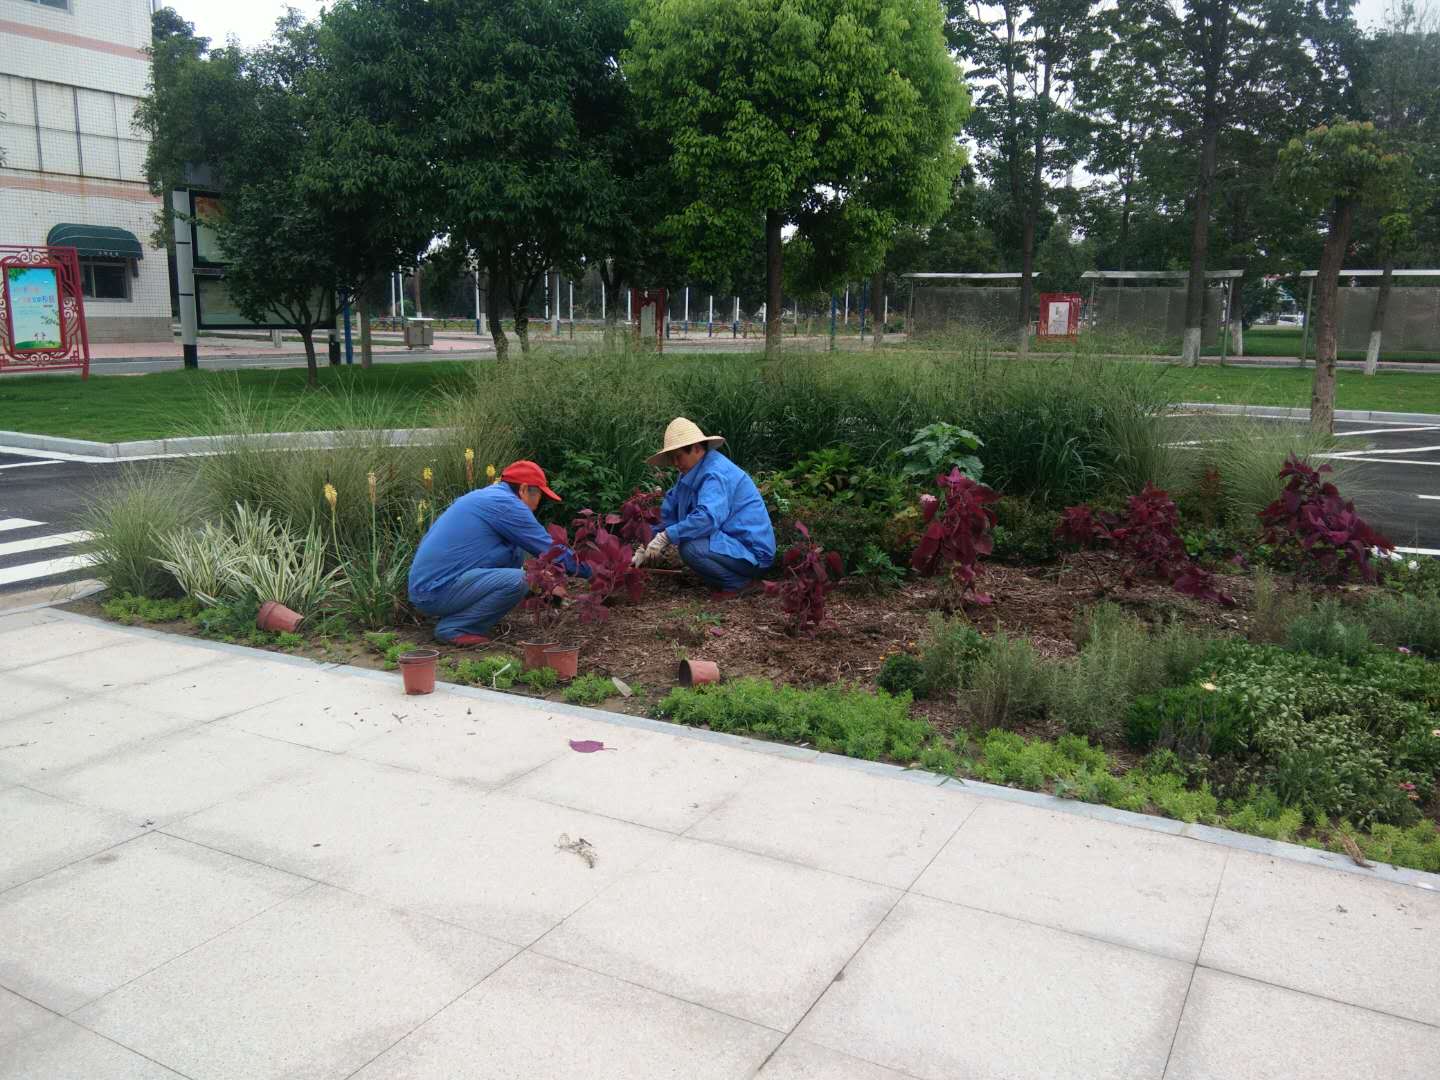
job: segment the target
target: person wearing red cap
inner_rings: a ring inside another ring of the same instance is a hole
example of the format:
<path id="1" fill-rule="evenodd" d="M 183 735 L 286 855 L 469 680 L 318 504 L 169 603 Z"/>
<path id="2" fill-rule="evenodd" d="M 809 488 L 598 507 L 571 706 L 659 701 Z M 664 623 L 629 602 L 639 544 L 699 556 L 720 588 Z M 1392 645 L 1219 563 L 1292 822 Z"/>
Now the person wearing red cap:
<path id="1" fill-rule="evenodd" d="M 425 614 L 438 618 L 434 636 L 441 642 L 460 646 L 488 644 L 491 628 L 526 596 L 527 588 L 522 567 L 527 555 L 540 555 L 554 547 L 554 541 L 535 516 L 543 496 L 559 502 L 561 498 L 548 487 L 544 471 L 534 462 L 521 459 L 504 468 L 497 483 L 468 493 L 455 500 L 435 521 L 420 542 L 408 577 L 409 600 Z M 560 561 L 567 572 L 589 578 L 589 568 L 578 562 L 573 552 L 565 548 Z"/>

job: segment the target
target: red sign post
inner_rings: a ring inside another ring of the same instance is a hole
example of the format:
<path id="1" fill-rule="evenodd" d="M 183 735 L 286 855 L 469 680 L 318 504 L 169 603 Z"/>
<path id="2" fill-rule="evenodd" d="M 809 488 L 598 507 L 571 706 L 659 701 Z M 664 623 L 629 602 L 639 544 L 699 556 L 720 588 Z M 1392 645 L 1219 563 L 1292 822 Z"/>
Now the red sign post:
<path id="1" fill-rule="evenodd" d="M 10 371 L 30 372 L 77 368 L 88 379 L 89 353 L 78 253 L 74 247 L 24 246 L 0 246 L 0 374 Z"/>
<path id="2" fill-rule="evenodd" d="M 1065 338 L 1073 340 L 1078 335 L 1083 297 L 1074 293 L 1045 293 L 1040 295 L 1040 316 L 1037 336 L 1041 338 Z"/>

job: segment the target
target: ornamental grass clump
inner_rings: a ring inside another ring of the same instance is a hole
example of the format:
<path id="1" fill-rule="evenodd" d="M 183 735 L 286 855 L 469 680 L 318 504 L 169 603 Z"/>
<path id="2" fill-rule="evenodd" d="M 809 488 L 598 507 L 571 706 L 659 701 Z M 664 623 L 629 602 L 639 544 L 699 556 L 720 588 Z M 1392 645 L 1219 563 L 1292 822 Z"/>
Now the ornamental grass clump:
<path id="1" fill-rule="evenodd" d="M 163 542 L 165 538 L 192 527 L 196 514 L 192 491 L 185 474 L 170 466 L 125 467 L 118 476 L 102 486 L 82 516 L 82 528 L 91 535 L 79 548 L 91 561 L 90 572 L 113 593 L 155 598 L 175 595 L 181 589 L 173 573 L 164 564 L 169 554 Z"/>

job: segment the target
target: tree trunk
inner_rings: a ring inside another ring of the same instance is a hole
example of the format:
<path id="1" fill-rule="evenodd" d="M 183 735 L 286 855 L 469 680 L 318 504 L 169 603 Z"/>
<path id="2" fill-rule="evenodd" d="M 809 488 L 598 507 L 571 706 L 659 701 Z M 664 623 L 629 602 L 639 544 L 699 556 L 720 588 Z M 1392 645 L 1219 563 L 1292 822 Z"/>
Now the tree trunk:
<path id="1" fill-rule="evenodd" d="M 1122 202 L 1122 210 L 1118 238 L 1117 269 L 1123 272 L 1126 268 L 1126 259 L 1130 225 L 1132 194 L 1131 187 L 1133 182 L 1127 177 L 1124 187 Z"/>
<path id="2" fill-rule="evenodd" d="M 1227 49 L 1230 20 L 1229 0 L 1216 0 L 1209 13 L 1208 38 L 1202 64 L 1204 84 L 1199 170 L 1194 200 L 1190 267 L 1187 287 L 1182 362 L 1189 365 L 1198 365 L 1200 358 L 1206 284 L 1210 212 L 1216 167 L 1218 137 L 1222 119 L 1218 95 L 1220 78 Z"/>
<path id="3" fill-rule="evenodd" d="M 367 297 L 362 293 L 358 298 L 357 305 L 360 323 L 361 367 L 367 369 L 371 367 L 373 362 L 373 353 L 370 303 Z"/>
<path id="4" fill-rule="evenodd" d="M 782 284 L 782 217 L 777 209 L 767 209 L 765 226 L 766 238 L 766 253 L 767 299 L 765 338 L 765 353 L 768 358 L 779 354 L 782 343 L 782 307 L 783 303 Z"/>
<path id="5" fill-rule="evenodd" d="M 1244 358 L 1244 334 L 1243 317 L 1238 296 L 1234 309 L 1231 314 L 1231 333 L 1232 355 L 1237 358 Z"/>
<path id="6" fill-rule="evenodd" d="M 885 270 L 883 264 L 872 275 L 870 294 L 870 301 L 873 339 L 873 347 L 878 348 L 883 346 L 885 331 L 883 305 L 883 298 L 885 283 Z"/>
<path id="7" fill-rule="evenodd" d="M 506 298 L 505 284 L 497 266 L 493 262 L 488 269 L 487 278 L 490 327 L 496 351 L 497 363 L 503 363 L 508 357 L 508 341 L 500 314 L 502 310 L 502 303 Z"/>
<path id="8" fill-rule="evenodd" d="M 1378 369 L 1379 355 L 1382 342 L 1384 320 L 1387 313 L 1393 281 L 1394 261 L 1393 254 L 1387 252 L 1385 259 L 1374 311 L 1372 317 L 1364 369 L 1365 375 L 1375 375 Z"/>
<path id="9" fill-rule="evenodd" d="M 318 386 L 318 368 L 316 352 L 313 337 L 313 326 L 309 324 L 302 324 L 296 327 L 302 339 L 307 361 L 307 386 L 311 388 Z"/>
<path id="10" fill-rule="evenodd" d="M 1034 253 L 1039 209 L 1043 194 L 1044 153 L 1046 132 L 1045 115 L 1043 110 L 1036 123 L 1029 191 L 1025 206 L 1022 235 L 1022 260 L 1018 350 L 1021 356 L 1028 354 L 1030 339 L 1030 314 L 1034 304 Z M 1043 107 L 1048 108 L 1051 90 L 1052 64 L 1046 61 L 1041 93 Z"/>
<path id="11" fill-rule="evenodd" d="M 1317 321 L 1316 342 L 1316 367 L 1312 387 L 1310 424 L 1312 429 L 1322 434 L 1333 434 L 1335 399 L 1335 377 L 1337 350 L 1336 315 L 1338 280 L 1353 221 L 1355 205 L 1352 199 L 1338 200 L 1332 210 L 1330 226 L 1324 242 L 1316 280 Z"/>
<path id="12" fill-rule="evenodd" d="M 519 341 L 522 355 L 527 355 L 530 351 L 529 328 L 529 320 L 528 315 L 522 312 L 517 312 L 514 321 L 516 334 Z"/>

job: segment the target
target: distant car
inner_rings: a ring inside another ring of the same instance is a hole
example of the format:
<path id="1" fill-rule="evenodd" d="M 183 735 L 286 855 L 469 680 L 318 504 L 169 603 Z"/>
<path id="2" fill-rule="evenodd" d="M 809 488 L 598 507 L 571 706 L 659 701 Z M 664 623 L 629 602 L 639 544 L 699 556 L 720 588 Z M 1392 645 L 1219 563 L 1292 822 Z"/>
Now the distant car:
<path id="1" fill-rule="evenodd" d="M 1276 321 L 1276 325 L 1283 326 L 1293 326 L 1298 327 L 1303 325 L 1303 318 L 1298 314 L 1282 314 L 1277 317 Z"/>

